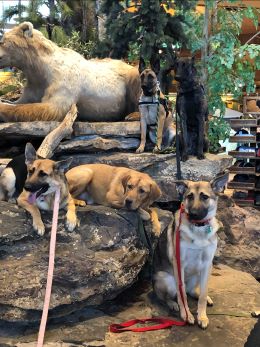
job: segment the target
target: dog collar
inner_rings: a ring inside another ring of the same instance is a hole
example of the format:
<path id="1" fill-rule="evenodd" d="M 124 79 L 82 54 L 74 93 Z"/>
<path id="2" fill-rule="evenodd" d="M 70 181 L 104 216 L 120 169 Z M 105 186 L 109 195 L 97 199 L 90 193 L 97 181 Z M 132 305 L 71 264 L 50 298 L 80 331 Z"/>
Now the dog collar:
<path id="1" fill-rule="evenodd" d="M 190 215 L 186 214 L 188 219 L 190 223 L 194 225 L 194 226 L 201 227 L 208 225 L 209 225 L 209 224 L 211 220 L 211 217 L 210 219 L 202 220 L 191 220 L 190 221 L 189 216 Z"/>
<path id="2" fill-rule="evenodd" d="M 159 105 L 159 101 L 157 95 L 155 96 L 148 96 L 150 97 L 146 96 L 146 97 L 143 95 L 142 95 L 139 100 L 138 106 L 139 105 L 150 105 L 155 104 Z M 150 98 L 149 102 L 148 100 L 147 102 L 147 98 Z M 146 99 L 146 101 L 143 100 Z"/>
<path id="3" fill-rule="evenodd" d="M 190 219 L 189 215 L 190 214 L 186 213 L 185 208 L 183 203 L 182 202 L 180 209 L 180 213 L 185 213 L 186 216 L 190 223 L 194 225 L 194 226 L 201 227 L 208 225 L 209 225 L 210 222 L 212 218 L 205 219 L 201 220 L 194 220 Z"/>

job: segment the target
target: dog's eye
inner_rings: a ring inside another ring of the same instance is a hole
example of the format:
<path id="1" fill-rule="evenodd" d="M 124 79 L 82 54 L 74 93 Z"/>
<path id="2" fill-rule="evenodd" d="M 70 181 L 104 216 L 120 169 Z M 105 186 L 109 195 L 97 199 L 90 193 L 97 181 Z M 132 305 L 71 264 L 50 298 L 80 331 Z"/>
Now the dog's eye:
<path id="1" fill-rule="evenodd" d="M 201 194 L 201 198 L 206 201 L 207 200 L 209 199 L 209 196 L 205 194 Z"/>
<path id="2" fill-rule="evenodd" d="M 36 168 L 33 168 L 28 170 L 28 174 L 31 175 L 34 173 L 35 169 Z"/>
<path id="3" fill-rule="evenodd" d="M 39 172 L 39 176 L 42 177 L 49 175 L 48 174 L 41 170 Z"/>
<path id="4" fill-rule="evenodd" d="M 133 185 L 129 184 L 128 186 L 127 184 L 127 188 L 130 190 L 133 189 Z"/>
<path id="5" fill-rule="evenodd" d="M 191 193 L 187 195 L 187 198 L 190 200 L 192 200 L 194 197 L 193 193 Z"/>
<path id="6" fill-rule="evenodd" d="M 139 193 L 143 194 L 144 193 L 145 193 L 144 189 L 140 188 L 139 189 Z"/>

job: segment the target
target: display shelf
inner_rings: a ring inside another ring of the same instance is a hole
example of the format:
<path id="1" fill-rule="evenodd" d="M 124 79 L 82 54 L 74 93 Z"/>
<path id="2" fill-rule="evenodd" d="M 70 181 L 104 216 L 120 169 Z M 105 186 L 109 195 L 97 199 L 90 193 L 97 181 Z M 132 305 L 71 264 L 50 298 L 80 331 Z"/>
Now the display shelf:
<path id="1" fill-rule="evenodd" d="M 249 152 L 233 151 L 229 151 L 228 154 L 236 158 L 243 158 L 248 159 L 246 158 L 255 159 L 257 158 L 255 154 L 255 152 Z M 260 160 L 260 157 L 258 157 L 259 158 Z"/>
<path id="2" fill-rule="evenodd" d="M 233 189 L 240 190 L 238 189 L 245 190 L 251 190 L 255 189 L 255 182 L 241 182 L 235 181 L 232 181 L 228 182 L 228 186 L 227 184 L 228 189 Z"/>
<path id="3" fill-rule="evenodd" d="M 233 198 L 233 199 L 237 205 L 241 206 L 242 207 L 246 207 L 248 206 L 251 207 L 249 206 L 253 207 L 255 202 L 254 203 L 254 199 L 247 200 L 245 199 L 237 199 Z"/>
<path id="4" fill-rule="evenodd" d="M 244 167 L 234 166 L 234 165 L 229 168 L 230 173 L 239 174 L 255 174 L 255 167 Z M 260 173 L 259 174 L 260 176 Z"/>
<path id="5" fill-rule="evenodd" d="M 240 136 L 236 135 L 238 136 L 230 136 L 229 141 L 229 142 L 236 143 L 256 143 L 256 136 Z"/>
<path id="6" fill-rule="evenodd" d="M 248 143 L 249 147 L 254 149 L 254 152 L 245 152 L 237 150 L 230 151 L 227 153 L 235 158 L 243 160 L 246 162 L 250 161 L 250 163 L 255 167 L 242 167 L 234 165 L 229 168 L 231 174 L 241 174 L 250 175 L 250 178 L 247 182 L 245 176 L 240 183 L 237 179 L 229 182 L 227 186 L 229 189 L 233 189 L 247 191 L 251 191 L 250 198 L 241 199 L 233 198 L 236 203 L 241 206 L 253 206 L 259 209 L 259 205 L 256 204 L 256 197 L 260 192 L 260 188 L 256 187 L 257 178 L 260 177 L 260 172 L 256 172 L 256 168 L 259 164 L 260 156 L 257 156 L 257 150 L 260 146 L 260 112 L 250 112 L 247 110 L 248 100 L 260 100 L 260 96 L 247 96 L 243 98 L 243 109 L 244 119 L 233 119 L 229 120 L 230 127 L 237 131 L 240 129 L 247 129 L 250 135 L 245 134 L 244 136 L 234 135 L 229 137 L 229 142 L 238 144 Z"/>
<path id="7" fill-rule="evenodd" d="M 231 119 L 229 122 L 231 127 L 237 129 L 235 128 L 252 127 L 257 127 L 257 120 L 255 119 Z"/>

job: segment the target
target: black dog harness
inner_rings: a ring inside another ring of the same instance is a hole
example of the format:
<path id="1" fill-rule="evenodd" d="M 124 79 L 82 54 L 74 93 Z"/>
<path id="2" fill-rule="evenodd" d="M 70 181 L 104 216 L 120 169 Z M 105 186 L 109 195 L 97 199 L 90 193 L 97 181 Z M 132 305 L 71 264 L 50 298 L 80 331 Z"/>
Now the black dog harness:
<path id="1" fill-rule="evenodd" d="M 142 101 L 142 95 L 139 101 L 138 106 L 143 105 L 158 105 L 159 107 L 160 103 L 164 108 L 166 113 L 166 118 L 168 117 L 169 113 L 168 102 L 166 98 L 161 98 L 160 95 L 160 90 L 158 86 L 157 95 L 158 96 L 151 96 L 151 101 Z M 155 126 L 158 124 L 154 123 L 156 124 L 149 124 L 149 126 Z"/>

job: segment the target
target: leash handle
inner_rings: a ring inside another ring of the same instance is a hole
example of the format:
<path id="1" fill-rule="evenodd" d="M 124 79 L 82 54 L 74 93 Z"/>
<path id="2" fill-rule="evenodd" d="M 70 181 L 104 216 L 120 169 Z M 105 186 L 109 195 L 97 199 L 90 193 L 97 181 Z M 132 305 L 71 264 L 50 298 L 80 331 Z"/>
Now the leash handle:
<path id="1" fill-rule="evenodd" d="M 177 266 L 178 278 L 178 285 L 179 291 L 183 305 L 185 310 L 186 316 L 186 320 L 188 319 L 188 315 L 187 308 L 185 303 L 183 289 L 183 285 L 181 273 L 181 261 L 180 242 L 180 227 L 182 220 L 182 215 L 185 211 L 184 206 L 182 203 L 179 212 L 179 222 L 178 226 L 176 230 L 175 241 L 175 253 Z"/>
<path id="2" fill-rule="evenodd" d="M 43 310 L 41 320 L 38 337 L 37 347 L 42 347 L 43 345 L 44 338 L 46 327 L 47 320 L 51 294 L 52 285 L 54 269 L 55 250 L 56 242 L 56 235 L 57 231 L 58 217 L 60 197 L 60 188 L 58 188 L 55 193 L 55 197 L 54 204 L 52 224 L 49 255 L 49 260 L 47 280 L 45 296 Z"/>
<path id="3" fill-rule="evenodd" d="M 110 325 L 109 330 L 111 332 L 116 333 L 120 333 L 125 331 L 140 332 L 150 331 L 163 329 L 168 328 L 175 325 L 176 326 L 182 326 L 186 325 L 186 322 L 173 320 L 167 318 L 163 318 L 157 317 L 159 318 L 153 318 L 135 319 L 118 324 L 114 324 Z M 132 328 L 133 325 L 138 324 L 144 324 L 148 322 L 151 322 L 160 323 L 156 325 L 151 325 L 149 326 Z"/>

